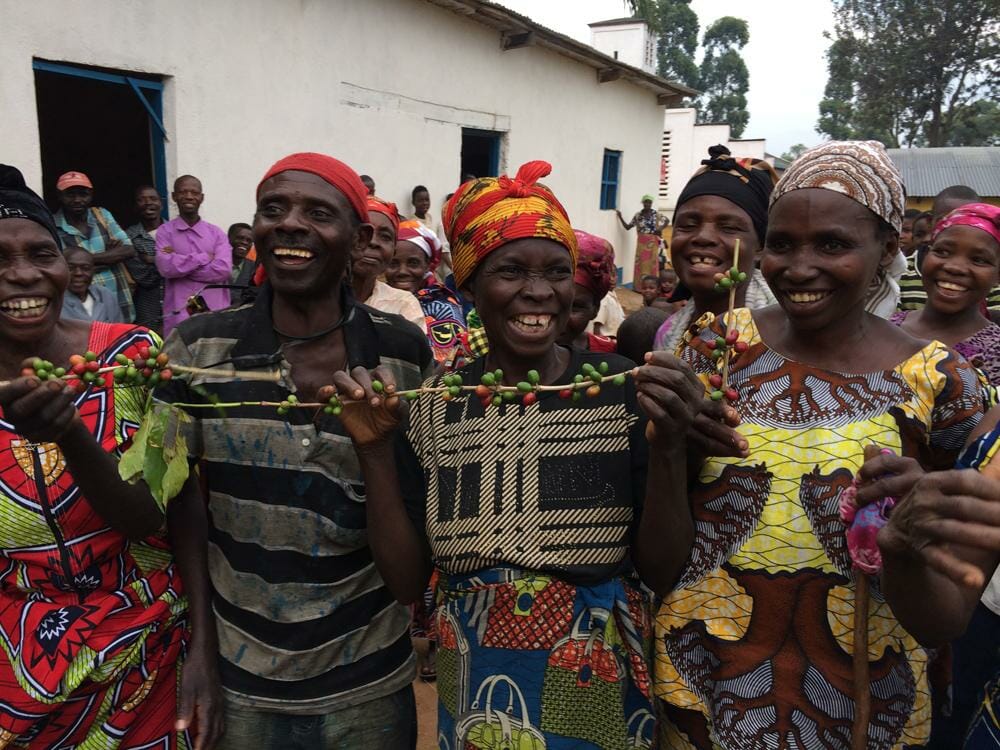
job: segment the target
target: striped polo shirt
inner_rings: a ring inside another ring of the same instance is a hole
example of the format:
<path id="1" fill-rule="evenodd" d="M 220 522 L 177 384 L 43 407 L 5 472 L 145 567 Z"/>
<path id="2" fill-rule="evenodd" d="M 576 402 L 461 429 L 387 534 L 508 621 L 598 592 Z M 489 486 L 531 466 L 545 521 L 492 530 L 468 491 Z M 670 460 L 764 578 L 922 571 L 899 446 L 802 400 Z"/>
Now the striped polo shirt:
<path id="1" fill-rule="evenodd" d="M 173 419 L 186 436 L 190 455 L 199 462 L 208 494 L 210 521 L 208 553 L 220 647 L 222 684 L 231 700 L 251 708 L 294 714 L 318 714 L 384 697 L 408 685 L 414 677 L 414 660 L 409 639 L 409 610 L 394 600 L 374 565 L 366 534 L 365 492 L 355 451 L 338 418 L 300 408 L 280 417 L 274 408 L 239 407 L 222 410 L 186 409 L 192 420 Z M 174 363 L 198 367 L 278 373 L 279 383 L 198 376 L 188 383 L 176 378 L 153 394 L 159 402 L 281 401 L 296 390 L 271 322 L 271 291 L 266 284 L 254 305 L 195 316 L 176 327 L 164 347 Z M 345 309 L 352 310 L 344 327 L 350 367 L 388 367 L 403 388 L 418 387 L 433 364 L 424 333 L 402 318 L 354 304 L 345 292 Z"/>

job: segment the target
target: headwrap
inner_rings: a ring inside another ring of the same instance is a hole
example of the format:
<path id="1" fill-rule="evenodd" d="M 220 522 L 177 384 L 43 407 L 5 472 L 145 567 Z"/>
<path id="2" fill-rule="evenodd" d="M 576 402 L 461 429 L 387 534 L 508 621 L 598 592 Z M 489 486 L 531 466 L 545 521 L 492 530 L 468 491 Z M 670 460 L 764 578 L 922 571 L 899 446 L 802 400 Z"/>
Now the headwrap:
<path id="1" fill-rule="evenodd" d="M 845 195 L 868 209 L 886 222 L 897 234 L 901 231 L 905 199 L 905 192 L 901 177 L 882 144 L 876 141 L 831 141 L 804 152 L 786 171 L 771 194 L 771 205 L 788 192 L 805 188 L 816 188 L 829 190 Z M 888 267 L 880 267 L 869 287 L 866 304 L 866 311 L 887 319 L 896 309 L 900 294 L 899 279 L 906 268 L 905 256 L 899 252 Z"/>
<path id="2" fill-rule="evenodd" d="M 543 161 L 531 161 L 522 165 L 513 179 L 507 176 L 478 178 L 463 184 L 447 203 L 443 212 L 443 223 L 451 248 L 453 269 L 456 285 L 461 286 L 489 253 L 514 240 L 526 238 L 541 238 L 555 241 L 567 248 L 575 268 L 577 253 L 577 242 L 565 210 L 554 194 L 537 180 L 551 173 L 551 165 Z"/>
<path id="3" fill-rule="evenodd" d="M 347 199 L 362 223 L 367 223 L 367 190 L 355 171 L 346 164 L 332 157 L 316 153 L 303 152 L 287 156 L 273 164 L 258 184 L 256 193 L 259 198 L 262 184 L 275 175 L 287 171 L 301 171 L 310 173 L 318 176 L 341 192 Z"/>
<path id="4" fill-rule="evenodd" d="M 819 188 L 841 193 L 867 208 L 891 226 L 898 234 L 901 230 L 905 199 L 905 192 L 901 177 L 882 144 L 876 141 L 831 141 L 804 152 L 785 172 L 772 192 L 770 201 L 772 205 L 782 196 L 791 191 L 804 188 Z"/>
<path id="5" fill-rule="evenodd" d="M 439 264 L 442 256 L 442 245 L 436 234 L 417 220 L 408 220 L 400 223 L 397 235 L 397 242 L 404 241 L 410 242 L 420 248 L 427 255 L 429 263 L 428 272 L 433 273 Z"/>
<path id="6" fill-rule="evenodd" d="M 62 246 L 53 217 L 43 200 L 26 185 L 22 174 L 16 167 L 0 164 L 0 219 L 18 218 L 33 221 L 45 228 L 51 234 L 60 250 Z"/>
<path id="7" fill-rule="evenodd" d="M 991 235 L 1000 244 L 1000 207 L 982 203 L 973 203 L 958 207 L 937 223 L 932 234 L 932 241 L 938 237 L 944 230 L 954 226 L 962 225 L 975 227 Z"/>
<path id="8" fill-rule="evenodd" d="M 395 204 L 391 202 L 385 201 L 370 194 L 366 200 L 368 213 L 377 212 L 382 214 L 389 218 L 395 231 L 398 235 L 400 220 L 399 214 Z"/>
<path id="9" fill-rule="evenodd" d="M 768 201 L 777 180 L 777 176 L 772 166 L 764 160 L 749 158 L 733 159 L 727 146 L 717 145 L 708 149 L 709 158 L 701 161 L 702 167 L 688 181 L 677 200 L 675 212 L 687 201 L 696 197 L 708 195 L 719 196 L 737 205 L 749 215 L 760 243 L 763 244 L 767 226 Z"/>
<path id="10" fill-rule="evenodd" d="M 578 245 L 578 256 L 574 279 L 575 283 L 589 289 L 598 303 L 604 298 L 613 286 L 616 275 L 613 246 L 606 239 L 578 230 L 574 230 Z"/>

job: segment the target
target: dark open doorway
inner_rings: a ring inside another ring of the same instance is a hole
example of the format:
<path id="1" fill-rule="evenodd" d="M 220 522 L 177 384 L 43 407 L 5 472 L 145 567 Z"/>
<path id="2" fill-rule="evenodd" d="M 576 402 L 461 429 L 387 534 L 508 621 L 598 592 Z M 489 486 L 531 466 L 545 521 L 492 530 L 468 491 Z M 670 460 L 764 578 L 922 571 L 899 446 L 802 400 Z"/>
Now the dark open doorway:
<path id="1" fill-rule="evenodd" d="M 468 174 L 476 177 L 495 176 L 499 175 L 501 132 L 466 128 L 462 128 L 461 171 L 460 178 L 463 182 Z"/>
<path id="2" fill-rule="evenodd" d="M 35 60 L 34 68 L 43 178 L 43 194 L 51 207 L 58 208 L 55 182 L 66 171 L 81 171 L 89 176 L 95 187 L 95 204 L 108 208 L 123 227 L 135 221 L 133 206 L 133 190 L 141 184 L 153 184 L 166 198 L 166 183 L 162 117 L 162 84 L 156 77 Z"/>

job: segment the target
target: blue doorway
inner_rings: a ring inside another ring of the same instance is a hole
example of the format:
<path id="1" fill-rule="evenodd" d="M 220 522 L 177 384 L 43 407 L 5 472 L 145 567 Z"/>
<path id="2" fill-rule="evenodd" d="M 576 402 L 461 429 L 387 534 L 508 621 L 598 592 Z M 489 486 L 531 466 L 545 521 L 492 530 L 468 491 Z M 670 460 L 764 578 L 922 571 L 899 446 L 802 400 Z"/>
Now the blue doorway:
<path id="1" fill-rule="evenodd" d="M 502 132 L 467 128 L 462 128 L 461 170 L 460 181 L 464 182 L 469 176 L 475 177 L 498 176 L 500 168 L 500 157 Z"/>
<path id="2" fill-rule="evenodd" d="M 43 193 L 51 207 L 57 207 L 55 181 L 65 171 L 81 171 L 89 176 L 95 187 L 95 203 L 108 208 L 123 227 L 134 222 L 133 196 L 135 187 L 150 183 L 163 195 L 165 217 L 168 203 L 165 150 L 166 130 L 163 123 L 162 80 L 156 76 L 34 59 L 33 63 L 42 161 Z"/>

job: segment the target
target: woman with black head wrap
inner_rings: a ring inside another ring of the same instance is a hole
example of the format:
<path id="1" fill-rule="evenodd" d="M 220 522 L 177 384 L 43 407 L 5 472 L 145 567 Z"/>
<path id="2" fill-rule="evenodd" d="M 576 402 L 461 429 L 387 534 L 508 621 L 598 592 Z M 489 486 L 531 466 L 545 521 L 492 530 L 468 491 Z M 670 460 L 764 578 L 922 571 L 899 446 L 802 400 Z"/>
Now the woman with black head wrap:
<path id="1" fill-rule="evenodd" d="M 672 262 L 679 280 L 678 288 L 683 287 L 691 296 L 689 303 L 665 321 L 654 340 L 654 349 L 675 352 L 685 330 L 707 312 L 719 313 L 728 307 L 728 292 L 716 290 L 715 275 L 731 268 L 736 238 L 740 240 L 739 269 L 750 276 L 750 282 L 737 290 L 737 307 L 761 307 L 775 303 L 775 298 L 754 266 L 755 257 L 762 247 L 767 227 L 768 199 L 778 177 L 769 163 L 756 159 L 734 159 L 725 146 L 718 145 L 709 149 L 709 158 L 702 161 L 702 166 L 688 182 L 677 201 L 671 245 Z M 673 299 L 682 299 L 676 292 Z"/>
<path id="2" fill-rule="evenodd" d="M 134 359 L 144 347 L 159 346 L 156 335 L 136 326 L 59 319 L 69 274 L 52 216 L 41 199 L 26 186 L 19 170 L 0 164 L 0 396 L 0 637 L 0 747 L 62 748 L 67 747 L 190 747 L 188 728 L 197 712 L 199 748 L 211 747 L 222 728 L 212 706 L 218 704 L 214 628 L 208 606 L 204 507 L 191 480 L 165 508 L 144 481 L 132 485 L 119 478 L 117 462 L 143 417 L 148 399 L 144 388 L 96 380 L 75 391 L 59 378 L 44 380 L 36 375 L 32 359 L 64 364 L 85 352 L 102 368 L 121 354 Z M 180 692 L 183 710 L 177 710 L 180 661 L 186 648 L 188 654 Z M 188 644 L 187 622 L 195 634 Z"/>

